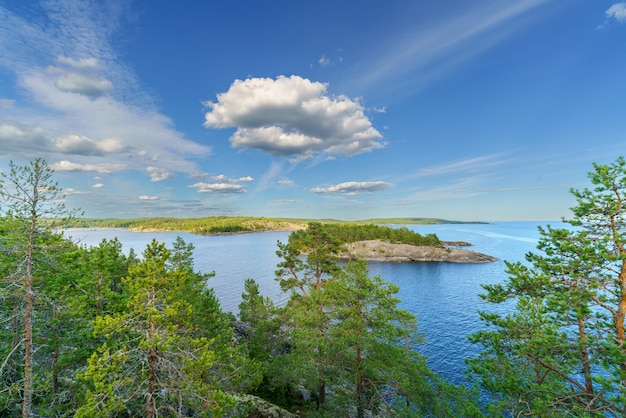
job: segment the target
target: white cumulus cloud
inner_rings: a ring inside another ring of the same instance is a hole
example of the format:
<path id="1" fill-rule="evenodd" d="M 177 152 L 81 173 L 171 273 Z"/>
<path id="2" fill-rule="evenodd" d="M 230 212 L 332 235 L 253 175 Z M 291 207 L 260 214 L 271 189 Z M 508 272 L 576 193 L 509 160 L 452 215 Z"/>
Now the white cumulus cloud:
<path id="1" fill-rule="evenodd" d="M 139 198 L 137 199 L 142 200 L 152 201 L 160 199 L 157 197 L 159 196 L 151 196 L 145 195 L 141 195 L 137 197 Z"/>
<path id="2" fill-rule="evenodd" d="M 365 192 L 376 192 L 393 188 L 393 184 L 382 181 L 374 181 L 372 182 L 346 182 L 326 187 L 319 187 L 311 189 L 311 192 L 319 194 L 343 194 L 352 195 Z"/>
<path id="3" fill-rule="evenodd" d="M 227 92 L 218 94 L 216 102 L 207 102 L 208 111 L 205 116 L 205 128 L 238 128 L 229 140 L 233 147 L 258 149 L 275 156 L 294 157 L 299 160 L 312 158 L 316 154 L 324 153 L 330 155 L 350 156 L 374 150 L 385 146 L 382 136 L 372 125 L 360 103 L 345 96 L 330 97 L 327 92 L 327 84 L 316 82 L 295 75 L 290 77 L 280 76 L 276 79 L 266 78 L 252 78 L 234 81 Z"/>

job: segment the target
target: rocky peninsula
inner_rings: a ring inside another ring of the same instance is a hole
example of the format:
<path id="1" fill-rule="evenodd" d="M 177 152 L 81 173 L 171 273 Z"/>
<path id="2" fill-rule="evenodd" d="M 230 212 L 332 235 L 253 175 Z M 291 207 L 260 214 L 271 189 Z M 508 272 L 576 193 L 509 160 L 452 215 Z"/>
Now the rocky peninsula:
<path id="1" fill-rule="evenodd" d="M 391 243 L 380 240 L 363 240 L 344 244 L 342 250 L 339 255 L 339 259 L 355 259 L 360 258 L 376 262 L 439 262 L 462 263 L 487 263 L 496 261 L 497 258 L 470 250 L 446 247 L 430 246 L 424 246 L 396 243 Z"/>

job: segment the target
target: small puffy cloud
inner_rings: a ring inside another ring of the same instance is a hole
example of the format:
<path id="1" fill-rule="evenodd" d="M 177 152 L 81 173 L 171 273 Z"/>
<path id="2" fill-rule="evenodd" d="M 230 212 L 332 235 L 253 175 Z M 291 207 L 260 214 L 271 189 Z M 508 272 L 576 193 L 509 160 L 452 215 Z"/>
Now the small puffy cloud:
<path id="1" fill-rule="evenodd" d="M 616 3 L 611 6 L 607 9 L 605 13 L 608 18 L 612 18 L 616 19 L 619 23 L 626 22 L 626 2 L 619 2 L 621 3 Z"/>
<path id="2" fill-rule="evenodd" d="M 140 200 L 144 200 L 151 201 L 158 200 L 159 198 L 160 197 L 156 196 L 140 195 L 142 196 L 138 196 L 139 201 Z"/>
<path id="3" fill-rule="evenodd" d="M 150 175 L 151 181 L 153 182 L 157 182 L 161 181 L 166 180 L 173 177 L 173 174 L 167 170 L 166 170 L 162 168 L 152 166 L 148 166 L 146 170 Z"/>
<path id="4" fill-rule="evenodd" d="M 240 193 L 244 193 L 245 189 L 242 185 L 231 183 L 211 183 L 199 182 L 188 187 L 196 188 L 199 193 L 218 193 L 223 194 Z"/>
<path id="5" fill-rule="evenodd" d="M 237 183 L 246 183 L 255 180 L 249 176 L 243 177 L 236 179 L 230 178 L 222 174 L 221 175 L 211 176 L 208 177 L 208 182 L 198 182 L 188 187 L 196 188 L 199 193 L 220 193 L 225 194 L 240 193 L 244 193 L 246 190 L 244 186 Z"/>
<path id="6" fill-rule="evenodd" d="M 49 166 L 54 170 L 57 171 L 67 171 L 72 172 L 76 171 L 83 172 L 97 172 L 103 174 L 109 174 L 120 171 L 124 170 L 126 166 L 122 164 L 83 164 L 75 163 L 65 160 L 54 163 Z"/>
<path id="7" fill-rule="evenodd" d="M 205 128 L 237 128 L 236 132 L 229 138 L 233 147 L 258 149 L 275 156 L 293 157 L 297 160 L 311 159 L 315 154 L 350 156 L 384 147 L 382 136 L 372 125 L 370 121 L 365 115 L 363 106 L 357 101 L 352 100 L 345 96 L 330 97 L 327 93 L 327 85 L 297 76 L 280 76 L 276 79 L 266 78 L 253 78 L 234 81 L 227 92 L 218 94 L 216 102 L 207 102 L 208 111 L 205 116 Z"/>
<path id="8" fill-rule="evenodd" d="M 102 69 L 97 59 L 92 57 L 87 58 L 75 59 L 63 56 L 59 56 L 56 61 L 61 66 L 52 66 L 48 68 L 48 72 L 59 75 L 54 82 L 54 86 L 59 90 L 65 92 L 81 94 L 90 98 L 95 98 L 113 89 L 113 84 L 107 79 L 98 74 Z"/>
<path id="9" fill-rule="evenodd" d="M 73 195 L 88 194 L 88 192 L 80 191 L 73 188 L 65 188 L 61 191 L 66 195 Z"/>
<path id="10" fill-rule="evenodd" d="M 102 156 L 106 154 L 119 153 L 130 150 L 130 147 L 125 144 L 120 140 L 115 138 L 110 138 L 99 141 L 95 141 L 85 136 L 79 135 L 68 135 L 57 139 L 54 143 L 56 150 L 65 153 L 84 155 L 91 155 Z"/>
<path id="11" fill-rule="evenodd" d="M 326 67 L 331 65 L 332 63 L 333 62 L 329 58 L 324 55 L 322 55 L 318 60 L 318 64 L 322 67 Z"/>
<path id="12" fill-rule="evenodd" d="M 278 182 L 279 185 L 282 186 L 291 186 L 295 183 L 292 180 L 288 179 L 280 179 Z"/>
<path id="13" fill-rule="evenodd" d="M 47 151 L 50 147 L 50 143 L 46 138 L 43 129 L 36 127 L 31 127 L 11 122 L 0 124 L 0 154 L 2 154 L 2 151 L 7 152 L 18 150 L 23 151 Z"/>
<path id="14" fill-rule="evenodd" d="M 100 183 L 95 183 L 97 184 L 93 184 L 91 187 L 95 189 L 99 189 L 104 187 L 104 184 Z"/>
<path id="15" fill-rule="evenodd" d="M 327 54 L 322 54 L 318 59 L 317 64 L 322 68 L 334 66 L 334 65 L 339 64 L 343 62 L 343 57 L 336 55 L 332 58 L 326 55 Z"/>
<path id="16" fill-rule="evenodd" d="M 224 183 L 235 184 L 241 182 L 251 182 L 255 180 L 251 176 L 247 176 L 238 178 L 231 178 L 223 174 L 213 176 L 209 176 L 205 174 L 206 175 L 202 175 L 203 178 L 208 179 L 209 182 L 216 183 Z"/>
<path id="17" fill-rule="evenodd" d="M 57 89 L 64 92 L 76 93 L 91 97 L 97 97 L 111 90 L 113 87 L 112 83 L 108 80 L 97 75 L 88 75 L 72 72 L 67 72 L 59 77 L 54 84 Z"/>
<path id="18" fill-rule="evenodd" d="M 352 195 L 365 192 L 375 192 L 390 189 L 394 186 L 390 183 L 381 181 L 375 181 L 373 182 L 346 182 L 324 188 L 320 187 L 311 189 L 311 192 L 319 194 L 341 194 Z"/>

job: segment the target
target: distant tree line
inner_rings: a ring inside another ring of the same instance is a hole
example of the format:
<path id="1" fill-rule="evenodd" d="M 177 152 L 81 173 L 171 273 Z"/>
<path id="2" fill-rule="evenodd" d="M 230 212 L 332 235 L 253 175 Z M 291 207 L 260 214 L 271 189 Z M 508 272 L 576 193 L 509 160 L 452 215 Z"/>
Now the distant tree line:
<path id="1" fill-rule="evenodd" d="M 67 227 L 86 228 L 125 228 L 135 230 L 146 230 L 188 232 L 202 235 L 243 232 L 253 232 L 280 229 L 284 230 L 307 226 L 305 221 L 294 219 L 266 218 L 246 217 L 213 216 L 201 218 L 166 218 L 162 217 L 126 219 L 107 218 L 103 219 L 83 218 L 72 219 Z"/>

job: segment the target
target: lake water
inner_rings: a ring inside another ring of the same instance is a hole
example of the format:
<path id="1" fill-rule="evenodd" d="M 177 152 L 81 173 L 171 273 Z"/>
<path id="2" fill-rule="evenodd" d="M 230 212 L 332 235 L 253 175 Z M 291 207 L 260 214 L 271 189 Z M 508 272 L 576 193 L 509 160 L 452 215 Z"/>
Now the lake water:
<path id="1" fill-rule="evenodd" d="M 478 310 L 501 310 L 507 307 L 486 305 L 478 295 L 484 292 L 480 285 L 501 282 L 506 278 L 504 261 L 523 261 L 526 253 L 535 249 L 539 235 L 537 225 L 545 226 L 546 222 L 504 222 L 485 224 L 460 224 L 408 226 L 421 234 L 435 233 L 443 241 L 466 241 L 474 244 L 470 249 L 497 257 L 499 261 L 483 264 L 426 263 L 369 263 L 370 275 L 378 275 L 400 287 L 401 307 L 418 316 L 419 331 L 424 335 L 425 342 L 416 348 L 428 358 L 429 366 L 453 383 L 461 384 L 464 380 L 464 358 L 475 356 L 480 348 L 467 342 L 467 336 L 483 327 L 478 315 Z M 134 232 L 118 229 L 74 229 L 65 233 L 86 246 L 96 245 L 104 238 L 110 239 L 117 236 L 127 252 L 132 247 L 139 256 L 152 238 L 169 245 L 179 236 L 195 246 L 194 260 L 196 269 L 203 272 L 215 271 L 216 275 L 209 281 L 220 301 L 223 310 L 237 313 L 246 278 L 253 278 L 259 283 L 260 291 L 274 300 L 277 305 L 285 304 L 289 294 L 283 294 L 273 276 L 278 259 L 275 253 L 277 241 L 287 242 L 289 232 L 274 232 L 213 236 L 200 236 L 186 233 L 152 232 Z M 554 226 L 564 226 L 559 222 L 550 222 Z"/>

